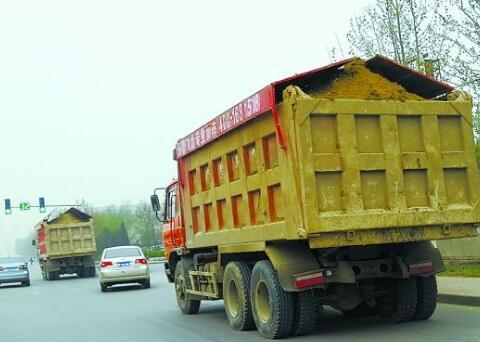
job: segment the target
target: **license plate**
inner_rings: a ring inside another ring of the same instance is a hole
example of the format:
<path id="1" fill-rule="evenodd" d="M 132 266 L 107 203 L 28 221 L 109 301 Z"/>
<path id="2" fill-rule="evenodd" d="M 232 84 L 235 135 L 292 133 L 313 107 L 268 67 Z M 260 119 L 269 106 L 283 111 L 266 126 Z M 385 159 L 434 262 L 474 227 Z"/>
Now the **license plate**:
<path id="1" fill-rule="evenodd" d="M 13 273 L 18 271 L 18 268 L 7 268 L 4 270 L 8 273 Z"/>
<path id="2" fill-rule="evenodd" d="M 130 267 L 131 263 L 130 261 L 126 261 L 124 262 L 118 262 L 117 265 L 119 267 Z"/>

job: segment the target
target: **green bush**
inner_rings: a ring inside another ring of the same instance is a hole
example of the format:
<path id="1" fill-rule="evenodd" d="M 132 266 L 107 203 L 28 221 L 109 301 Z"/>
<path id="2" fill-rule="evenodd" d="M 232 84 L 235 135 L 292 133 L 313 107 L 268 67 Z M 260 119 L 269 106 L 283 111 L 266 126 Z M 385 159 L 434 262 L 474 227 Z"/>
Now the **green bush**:
<path id="1" fill-rule="evenodd" d="M 480 262 L 472 261 L 445 261 L 445 265 L 446 269 L 445 271 L 438 274 L 440 276 L 465 277 L 480 277 Z"/>
<path id="2" fill-rule="evenodd" d="M 147 250 L 143 250 L 145 256 L 150 258 L 157 257 L 162 257 L 166 254 L 165 253 L 163 249 L 158 250 L 156 248 L 155 250 L 151 249 L 145 249 Z"/>

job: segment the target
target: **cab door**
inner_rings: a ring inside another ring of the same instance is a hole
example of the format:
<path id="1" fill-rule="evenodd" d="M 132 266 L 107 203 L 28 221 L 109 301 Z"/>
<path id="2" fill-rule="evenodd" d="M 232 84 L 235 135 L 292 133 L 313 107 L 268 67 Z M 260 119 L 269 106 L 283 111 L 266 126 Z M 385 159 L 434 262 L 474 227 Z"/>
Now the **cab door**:
<path id="1" fill-rule="evenodd" d="M 178 195 L 178 182 L 176 182 L 167 187 L 166 192 L 166 210 L 165 214 L 166 218 L 163 228 L 163 237 L 164 245 L 168 255 L 172 249 L 185 247 L 185 232 L 181 216 L 180 205 L 180 201 Z"/>

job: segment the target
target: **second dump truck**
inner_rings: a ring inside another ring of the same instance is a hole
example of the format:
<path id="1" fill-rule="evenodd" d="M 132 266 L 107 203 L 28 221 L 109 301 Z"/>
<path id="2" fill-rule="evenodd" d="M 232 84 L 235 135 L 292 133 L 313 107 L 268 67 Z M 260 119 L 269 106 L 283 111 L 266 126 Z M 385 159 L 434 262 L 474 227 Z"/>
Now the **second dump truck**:
<path id="1" fill-rule="evenodd" d="M 366 60 L 350 59 L 273 83 L 221 114 L 178 142 L 174 154 L 178 167 L 178 179 L 165 188 L 165 202 L 161 204 L 156 193 L 152 197 L 152 205 L 164 226 L 163 232 L 167 258 L 166 273 L 170 282 L 174 282 L 178 305 L 184 314 L 197 314 L 202 300 L 224 300 L 227 319 L 232 328 L 239 330 L 257 329 L 262 336 L 272 338 L 306 334 L 313 330 L 323 307 L 328 305 L 348 315 L 378 314 L 397 322 L 428 319 L 435 311 L 437 296 L 435 274 L 444 269 L 441 255 L 430 241 L 476 236 L 479 219 L 479 178 L 472 131 L 472 101 L 469 95 L 381 56 Z"/>
<path id="2" fill-rule="evenodd" d="M 62 274 L 71 274 L 75 273 L 81 277 L 95 277 L 95 268 L 94 259 L 96 252 L 95 232 L 93 226 L 93 218 L 89 215 L 73 207 L 53 217 L 48 216 L 35 226 L 36 243 L 42 275 L 45 280 L 58 280 Z"/>

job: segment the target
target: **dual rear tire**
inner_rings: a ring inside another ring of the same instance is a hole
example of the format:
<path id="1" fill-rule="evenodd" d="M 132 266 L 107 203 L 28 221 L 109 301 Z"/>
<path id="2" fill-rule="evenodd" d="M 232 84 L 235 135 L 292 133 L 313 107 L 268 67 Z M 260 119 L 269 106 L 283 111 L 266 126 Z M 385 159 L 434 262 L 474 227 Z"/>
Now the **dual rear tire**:
<path id="1" fill-rule="evenodd" d="M 231 327 L 235 330 L 251 330 L 255 328 L 255 324 L 250 301 L 250 297 L 251 277 L 252 273 L 251 269 L 247 263 L 240 261 L 234 261 L 227 264 L 224 272 L 223 283 L 223 291 L 226 316 Z"/>
<path id="2" fill-rule="evenodd" d="M 244 261 L 232 261 L 225 266 L 223 281 L 223 291 L 226 316 L 231 327 L 236 330 L 250 330 L 256 328 L 263 337 L 275 339 L 293 335 L 304 335 L 310 333 L 315 329 L 319 309 L 319 305 L 313 290 L 292 293 L 284 290 L 281 285 L 276 272 L 271 262 L 267 260 L 257 261 L 253 269 Z M 424 320 L 430 318 L 435 311 L 437 298 L 436 276 L 432 275 L 428 277 L 417 277 L 405 279 L 399 279 L 392 282 L 390 292 L 380 300 L 376 308 L 377 312 L 395 322 L 403 322 L 413 320 Z M 187 265 L 180 261 L 175 270 L 175 284 L 178 304 L 182 312 L 186 314 L 194 314 L 198 312 L 201 303 L 185 291 L 191 287 L 188 275 Z M 352 313 L 354 317 L 362 316 L 371 314 L 374 310 L 366 307 Z"/>
<path id="3" fill-rule="evenodd" d="M 232 328 L 236 330 L 250 330 L 256 327 L 260 334 L 264 337 L 272 339 L 280 338 L 292 335 L 302 335 L 307 334 L 314 330 L 317 316 L 316 302 L 312 291 L 307 291 L 296 293 L 286 292 L 282 287 L 271 262 L 267 260 L 263 260 L 256 263 L 252 270 L 246 262 L 238 261 L 230 262 L 225 269 L 223 281 L 223 291 L 227 318 Z"/>
<path id="4" fill-rule="evenodd" d="M 427 277 L 414 277 L 406 279 L 402 279 L 396 280 L 393 284 L 391 291 L 388 296 L 380 299 L 378 306 L 379 313 L 384 317 L 388 318 L 395 322 L 399 323 L 414 320 L 425 320 L 431 317 L 436 309 L 437 297 L 437 288 L 435 274 Z"/>

